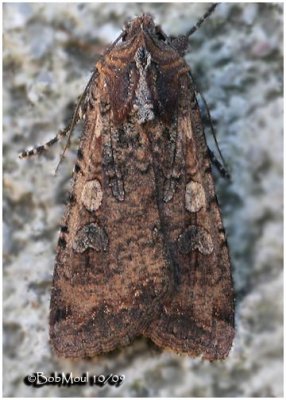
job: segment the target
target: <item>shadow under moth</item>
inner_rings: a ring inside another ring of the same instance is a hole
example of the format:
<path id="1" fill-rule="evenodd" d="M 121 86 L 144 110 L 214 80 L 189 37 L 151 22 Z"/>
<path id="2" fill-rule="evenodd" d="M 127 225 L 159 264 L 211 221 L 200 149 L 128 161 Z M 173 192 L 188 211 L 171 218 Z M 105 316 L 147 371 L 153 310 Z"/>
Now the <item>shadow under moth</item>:
<path id="1" fill-rule="evenodd" d="M 196 94 L 189 67 L 183 58 L 190 36 L 214 9 L 214 4 L 185 37 L 170 38 L 154 22 L 151 16 L 146 14 L 133 20 L 126 25 L 121 34 L 96 64 L 95 70 L 77 106 L 71 124 L 45 145 L 22 153 L 21 158 L 42 152 L 63 136 L 70 135 L 75 124 L 83 117 L 84 126 L 74 172 L 72 193 L 61 226 L 53 280 L 50 310 L 50 338 L 52 346 L 57 355 L 67 357 L 90 357 L 128 344 L 141 334 L 148 337 L 160 347 L 193 357 L 200 356 L 209 360 L 223 359 L 229 354 L 234 334 L 234 305 L 230 261 L 226 239 L 211 172 L 211 158 L 206 142 Z"/>

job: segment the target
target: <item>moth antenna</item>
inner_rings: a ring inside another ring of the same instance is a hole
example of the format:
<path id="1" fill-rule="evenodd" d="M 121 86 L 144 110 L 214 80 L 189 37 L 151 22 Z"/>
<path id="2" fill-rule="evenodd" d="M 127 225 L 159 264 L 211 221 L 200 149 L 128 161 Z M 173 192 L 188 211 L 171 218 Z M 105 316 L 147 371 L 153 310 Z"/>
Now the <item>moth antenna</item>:
<path id="1" fill-rule="evenodd" d="M 111 52 L 116 45 L 124 35 L 125 34 L 125 30 L 123 30 L 119 36 L 117 38 L 107 49 L 102 55 L 100 58 L 101 59 L 103 59 L 107 54 Z"/>
<path id="2" fill-rule="evenodd" d="M 55 170 L 55 174 L 56 174 L 61 163 L 64 157 L 66 151 L 70 144 L 70 141 L 71 135 L 75 126 L 80 119 L 81 107 L 81 106 L 85 99 L 88 91 L 93 81 L 97 76 L 98 74 L 96 70 L 92 75 L 88 83 L 77 104 L 71 123 L 66 129 L 67 141 L 58 163 Z M 111 52 L 118 42 L 123 36 L 125 32 L 124 30 L 111 45 L 104 53 L 101 57 L 101 59 L 105 57 L 107 54 Z"/>
<path id="3" fill-rule="evenodd" d="M 49 140 L 49 141 L 30 150 L 26 150 L 19 153 L 18 157 L 21 159 L 29 158 L 33 156 L 40 155 L 47 151 L 53 145 L 58 142 L 64 137 L 66 136 L 69 130 L 69 126 L 64 129 L 59 131 L 57 135 L 53 138 Z"/>
<path id="4" fill-rule="evenodd" d="M 186 34 L 185 36 L 188 38 L 199 29 L 199 28 L 208 17 L 213 13 L 215 9 L 219 4 L 220 3 L 213 3 L 208 9 L 206 12 L 197 22 Z"/>
<path id="5" fill-rule="evenodd" d="M 53 145 L 68 135 L 68 140 L 67 144 L 69 144 L 70 137 L 73 130 L 78 121 L 82 118 L 81 114 L 81 110 L 80 107 L 83 99 L 83 95 L 82 94 L 75 110 L 71 123 L 65 128 L 62 130 L 60 130 L 56 136 L 47 142 L 42 145 L 40 145 L 30 150 L 26 150 L 20 153 L 19 154 L 19 158 L 22 159 L 31 157 L 35 155 L 39 155 L 46 151 Z M 67 146 L 67 145 L 66 144 L 64 151 L 65 153 Z"/>
<path id="6" fill-rule="evenodd" d="M 47 151 L 50 147 L 65 137 L 67 137 L 67 142 L 64 149 L 63 153 L 61 155 L 60 160 L 56 168 L 55 173 L 56 173 L 61 162 L 64 156 L 64 154 L 70 142 L 70 138 L 74 128 L 79 120 L 82 119 L 82 113 L 81 106 L 86 96 L 89 87 L 95 75 L 93 74 L 78 102 L 72 118 L 71 123 L 67 127 L 62 130 L 60 130 L 56 136 L 47 142 L 30 150 L 26 150 L 18 154 L 20 159 L 28 158 L 33 156 L 42 154 Z"/>
<path id="7" fill-rule="evenodd" d="M 72 118 L 71 123 L 67 127 L 60 131 L 58 133 L 56 136 L 47 142 L 32 149 L 23 151 L 18 155 L 20 159 L 28 158 L 33 156 L 42 154 L 48 150 L 51 146 L 61 140 L 62 138 L 67 137 L 67 141 L 58 163 L 54 172 L 56 174 L 61 163 L 64 157 L 66 151 L 70 144 L 70 139 L 75 126 L 82 117 L 81 114 L 81 106 L 85 99 L 90 86 L 97 75 L 97 70 L 92 75 L 87 85 L 78 102 Z M 125 32 L 123 31 L 111 45 L 104 53 L 101 57 L 102 58 L 112 50 L 123 36 Z"/>

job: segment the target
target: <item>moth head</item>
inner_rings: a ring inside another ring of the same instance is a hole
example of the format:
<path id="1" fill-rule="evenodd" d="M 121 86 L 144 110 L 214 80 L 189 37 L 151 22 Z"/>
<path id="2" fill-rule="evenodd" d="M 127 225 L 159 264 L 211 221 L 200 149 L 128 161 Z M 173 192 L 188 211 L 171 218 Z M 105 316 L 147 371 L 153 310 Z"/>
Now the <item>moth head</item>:
<path id="1" fill-rule="evenodd" d="M 143 14 L 143 15 L 132 20 L 128 22 L 125 26 L 122 37 L 122 41 L 128 41 L 142 32 L 148 33 L 150 35 L 155 36 L 158 38 L 157 39 L 165 41 L 166 40 L 166 36 L 162 31 L 160 26 L 155 25 L 154 21 L 151 15 L 149 14 Z"/>

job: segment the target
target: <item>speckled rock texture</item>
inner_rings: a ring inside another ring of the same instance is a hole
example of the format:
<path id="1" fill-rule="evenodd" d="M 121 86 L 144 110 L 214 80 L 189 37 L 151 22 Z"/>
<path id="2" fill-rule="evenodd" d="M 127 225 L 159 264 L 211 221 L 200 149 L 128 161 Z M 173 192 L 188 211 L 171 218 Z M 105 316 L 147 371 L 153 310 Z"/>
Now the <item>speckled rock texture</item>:
<path id="1" fill-rule="evenodd" d="M 76 100 L 83 90 L 99 54 L 118 36 L 125 21 L 143 12 L 150 12 L 168 34 L 176 35 L 186 32 L 206 10 L 209 4 L 173 3 L 90 3 L 86 4 L 6 3 L 4 7 L 4 112 L 3 116 L 4 134 L 4 231 L 4 396 L 21 397 L 54 397 L 133 396 L 150 397 L 282 397 L 282 284 L 282 257 L 283 232 L 282 228 L 283 100 L 283 4 L 221 4 L 212 16 L 190 40 L 190 50 L 186 58 L 191 66 L 198 87 L 206 97 L 216 127 L 218 140 L 232 175 L 231 183 L 217 176 L 217 186 L 231 253 L 236 293 L 236 336 L 233 348 L 227 360 L 211 363 L 162 351 L 143 338 L 139 338 L 130 346 L 90 360 L 74 361 L 56 359 L 51 352 L 48 339 L 48 318 L 50 291 L 58 229 L 70 180 L 80 129 L 76 130 L 71 147 L 55 178 L 53 172 L 58 162 L 61 149 L 58 144 L 45 156 L 26 161 L 19 161 L 16 154 L 21 150 L 46 141 L 69 121 Z M 47 385 L 37 389 L 23 384 L 23 377 L 36 371 L 49 375 L 53 371 L 73 372 L 76 376 L 88 371 L 93 375 L 113 373 L 125 375 L 125 382 L 119 387 L 76 386 L 64 387 Z M 214 148 L 208 129 L 210 147 Z"/>

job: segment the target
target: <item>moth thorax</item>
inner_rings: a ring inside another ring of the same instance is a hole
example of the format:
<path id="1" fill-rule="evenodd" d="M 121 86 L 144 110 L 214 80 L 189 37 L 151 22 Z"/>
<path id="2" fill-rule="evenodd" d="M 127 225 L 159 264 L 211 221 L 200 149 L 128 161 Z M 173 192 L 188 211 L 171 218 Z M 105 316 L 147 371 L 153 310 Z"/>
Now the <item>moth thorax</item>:
<path id="1" fill-rule="evenodd" d="M 151 64 L 151 55 L 145 47 L 139 47 L 135 54 L 134 59 L 139 76 L 137 87 L 135 91 L 135 97 L 134 101 L 133 108 L 137 113 L 138 119 L 139 124 L 141 124 L 154 119 L 154 115 L 153 102 L 152 94 L 148 83 L 147 74 L 148 69 Z"/>
<path id="2" fill-rule="evenodd" d="M 149 66 L 150 66 L 151 62 L 151 55 L 145 47 L 139 47 L 135 54 L 134 58 L 136 65 L 136 66 L 140 73 L 140 71 L 146 71 Z"/>

